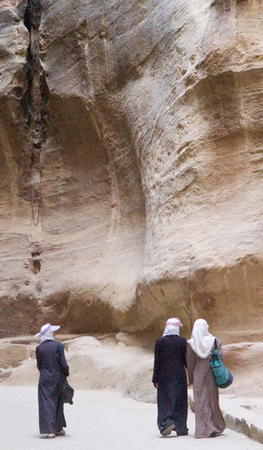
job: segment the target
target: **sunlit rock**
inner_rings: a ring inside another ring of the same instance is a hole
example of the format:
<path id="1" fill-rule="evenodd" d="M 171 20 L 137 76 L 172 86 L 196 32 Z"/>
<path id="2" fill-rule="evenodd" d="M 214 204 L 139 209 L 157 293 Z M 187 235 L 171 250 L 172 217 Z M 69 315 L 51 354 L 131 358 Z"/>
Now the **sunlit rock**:
<path id="1" fill-rule="evenodd" d="M 213 333 L 228 329 L 249 333 L 261 328 L 262 292 L 262 181 L 263 168 L 262 127 L 263 47 L 262 28 L 263 14 L 260 2 L 207 0 L 117 1 L 34 0 L 6 1 L 0 4 L 0 243 L 0 332 L 2 336 L 36 332 L 43 321 L 59 322 L 67 332 L 148 331 L 160 333 L 168 316 L 179 316 L 184 324 L 184 333 L 188 334 L 196 317 L 206 318 Z"/>

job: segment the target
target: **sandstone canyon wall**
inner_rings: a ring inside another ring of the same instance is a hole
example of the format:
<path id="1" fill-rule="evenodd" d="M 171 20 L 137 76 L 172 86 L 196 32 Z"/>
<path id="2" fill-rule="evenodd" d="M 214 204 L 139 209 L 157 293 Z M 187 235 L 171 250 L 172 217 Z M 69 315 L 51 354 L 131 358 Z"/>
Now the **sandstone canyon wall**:
<path id="1" fill-rule="evenodd" d="M 234 341 L 239 333 L 246 337 L 260 334 L 263 304 L 263 218 L 263 148 L 262 144 L 263 118 L 263 8 L 261 0 L 80 0 L 2 0 L 0 6 L 0 336 L 35 333 L 43 321 L 59 322 L 65 332 L 73 333 L 123 331 L 131 332 L 148 331 L 159 333 L 167 316 L 179 316 L 184 324 L 185 335 L 189 334 L 193 322 L 198 316 L 207 319 L 214 333 L 232 330 Z"/>

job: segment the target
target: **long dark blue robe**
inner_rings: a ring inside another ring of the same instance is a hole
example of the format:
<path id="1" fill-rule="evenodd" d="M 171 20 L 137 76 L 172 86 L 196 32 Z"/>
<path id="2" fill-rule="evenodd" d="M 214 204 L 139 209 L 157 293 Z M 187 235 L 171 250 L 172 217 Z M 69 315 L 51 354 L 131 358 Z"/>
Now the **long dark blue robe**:
<path id="1" fill-rule="evenodd" d="M 186 339 L 175 335 L 168 335 L 156 340 L 155 349 L 154 369 L 152 382 L 158 384 L 157 400 L 158 412 L 157 424 L 161 433 L 169 425 L 174 424 L 177 435 L 182 435 L 187 434 L 187 396 L 186 361 L 186 354 L 187 344 Z"/>
<path id="2" fill-rule="evenodd" d="M 69 368 L 65 358 L 63 344 L 50 340 L 46 340 L 39 345 L 36 349 L 37 364 L 40 374 L 38 388 L 39 421 L 40 434 L 45 434 L 56 433 L 66 426 L 66 423 L 63 410 L 63 402 L 59 394 L 61 378 L 62 378 L 63 374 L 66 378 L 69 374 Z"/>

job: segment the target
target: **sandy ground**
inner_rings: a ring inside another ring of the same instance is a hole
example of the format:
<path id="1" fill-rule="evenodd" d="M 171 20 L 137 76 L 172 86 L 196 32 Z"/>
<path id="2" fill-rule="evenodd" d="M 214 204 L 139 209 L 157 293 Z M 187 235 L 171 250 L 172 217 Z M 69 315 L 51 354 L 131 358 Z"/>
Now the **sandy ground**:
<path id="1" fill-rule="evenodd" d="M 179 448 L 183 450 L 203 450 L 212 448 L 216 450 L 251 450 L 262 449 L 262 444 L 252 441 L 244 435 L 227 429 L 223 435 L 213 439 L 195 440 L 194 435 L 194 414 L 189 411 L 188 425 L 190 435 L 185 437 L 176 437 L 175 433 L 166 438 L 160 437 L 156 424 L 156 405 L 136 401 L 130 398 L 123 398 L 120 394 L 110 391 L 76 390 L 75 394 L 74 405 L 65 405 L 65 414 L 68 426 L 66 436 L 58 437 L 54 439 L 38 439 L 37 387 L 28 386 L 12 386 L 0 385 L 0 392 L 1 399 L 0 408 L 0 428 L 1 432 L 0 445 L 1 450 L 22 450 L 35 449 L 76 450 L 80 449 L 87 450 L 167 450 Z"/>

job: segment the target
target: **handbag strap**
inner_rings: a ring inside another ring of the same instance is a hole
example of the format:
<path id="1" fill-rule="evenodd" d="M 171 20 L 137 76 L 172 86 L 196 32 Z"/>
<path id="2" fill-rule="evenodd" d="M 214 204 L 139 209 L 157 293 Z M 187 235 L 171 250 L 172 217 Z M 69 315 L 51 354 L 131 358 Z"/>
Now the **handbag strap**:
<path id="1" fill-rule="evenodd" d="M 59 342 L 57 342 L 57 345 L 56 352 L 58 363 L 61 371 L 62 373 L 61 366 L 61 347 Z"/>
<path id="2" fill-rule="evenodd" d="M 58 342 L 57 343 L 57 347 L 56 352 L 57 356 L 60 369 L 61 373 L 61 377 L 65 382 L 66 380 L 66 376 L 64 374 L 61 363 L 61 356 L 62 356 L 61 352 L 62 348 L 62 344 Z"/>
<path id="3" fill-rule="evenodd" d="M 61 355 L 60 351 L 60 347 L 61 349 L 59 342 L 57 342 L 57 344 L 56 353 L 59 359 L 59 364 L 60 362 L 60 353 Z"/>
<path id="4" fill-rule="evenodd" d="M 216 337 L 215 340 L 215 350 L 217 350 L 217 346 Z"/>

